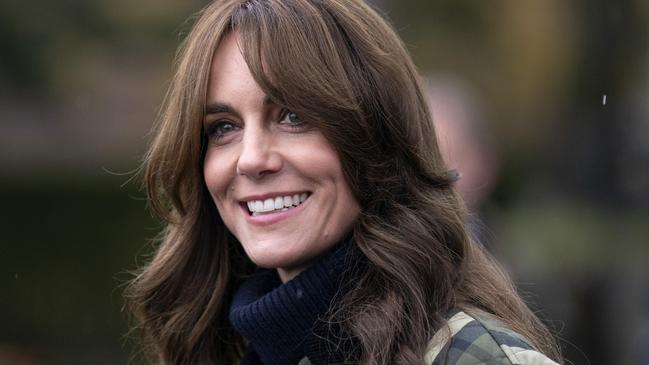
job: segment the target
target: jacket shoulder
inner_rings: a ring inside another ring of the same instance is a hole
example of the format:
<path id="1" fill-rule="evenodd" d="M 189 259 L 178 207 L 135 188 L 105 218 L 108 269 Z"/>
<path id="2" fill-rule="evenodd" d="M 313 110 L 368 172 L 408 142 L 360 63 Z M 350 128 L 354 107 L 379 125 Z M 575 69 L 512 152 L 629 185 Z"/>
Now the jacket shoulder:
<path id="1" fill-rule="evenodd" d="M 447 325 L 439 330 L 433 337 L 429 344 L 425 358 L 425 363 L 435 365 L 476 365 L 480 364 L 489 365 L 556 365 L 558 364 L 534 349 L 527 340 L 501 323 L 487 316 L 472 316 L 460 310 L 448 320 Z"/>

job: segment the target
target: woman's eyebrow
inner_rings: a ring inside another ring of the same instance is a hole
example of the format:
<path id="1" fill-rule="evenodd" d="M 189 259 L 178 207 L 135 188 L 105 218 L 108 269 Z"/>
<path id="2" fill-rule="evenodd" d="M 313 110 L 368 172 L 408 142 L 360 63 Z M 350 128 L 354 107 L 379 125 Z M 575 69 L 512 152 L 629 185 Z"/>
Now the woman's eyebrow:
<path id="1" fill-rule="evenodd" d="M 206 115 L 223 113 L 231 113 L 233 109 L 230 105 L 225 103 L 216 102 L 214 103 L 210 103 L 206 105 L 205 109 L 205 113 Z"/>
<path id="2" fill-rule="evenodd" d="M 225 113 L 233 113 L 234 108 L 230 104 L 221 102 L 213 102 L 207 104 L 205 108 L 205 115 Z M 276 104 L 266 95 L 263 100 L 263 106 L 272 106 Z"/>

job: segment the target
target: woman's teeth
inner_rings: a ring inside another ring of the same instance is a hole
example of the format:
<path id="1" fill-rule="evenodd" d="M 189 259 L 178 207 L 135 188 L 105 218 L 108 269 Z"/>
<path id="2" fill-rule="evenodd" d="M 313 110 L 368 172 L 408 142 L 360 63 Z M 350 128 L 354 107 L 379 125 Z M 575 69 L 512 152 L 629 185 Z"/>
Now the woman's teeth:
<path id="1" fill-rule="evenodd" d="M 265 213 L 273 213 L 279 211 L 285 211 L 299 205 L 306 200 L 309 194 L 305 193 L 300 194 L 296 194 L 292 196 L 287 196 L 271 198 L 263 200 L 256 200 L 247 202 L 248 209 L 252 216 L 256 216 Z"/>

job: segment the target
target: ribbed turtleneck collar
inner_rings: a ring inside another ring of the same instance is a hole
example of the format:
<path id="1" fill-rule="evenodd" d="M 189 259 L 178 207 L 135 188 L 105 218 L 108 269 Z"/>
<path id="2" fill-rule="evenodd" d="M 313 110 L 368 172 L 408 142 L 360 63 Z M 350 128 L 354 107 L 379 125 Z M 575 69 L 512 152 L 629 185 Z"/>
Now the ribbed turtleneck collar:
<path id="1" fill-rule="evenodd" d="M 307 355 L 313 364 L 340 362 L 355 356 L 352 350 L 357 346 L 349 339 L 339 344 L 332 344 L 331 339 L 339 340 L 350 336 L 344 336 L 339 327 L 325 322 L 328 311 L 348 289 L 348 285 L 359 268 L 362 256 L 352 239 L 347 239 L 333 248 L 313 265 L 288 282 L 282 284 L 275 269 L 260 269 L 243 283 L 235 293 L 229 315 L 230 321 L 236 331 L 248 340 L 250 348 L 243 363 L 255 363 L 254 358 L 258 356 L 264 364 L 278 364 L 285 365 L 296 364 Z"/>

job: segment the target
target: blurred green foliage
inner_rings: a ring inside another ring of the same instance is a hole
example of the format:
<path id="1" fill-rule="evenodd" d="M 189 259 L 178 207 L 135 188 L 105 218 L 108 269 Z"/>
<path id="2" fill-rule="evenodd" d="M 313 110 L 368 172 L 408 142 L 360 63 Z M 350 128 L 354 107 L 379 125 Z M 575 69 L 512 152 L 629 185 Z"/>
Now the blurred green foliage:
<path id="1" fill-rule="evenodd" d="M 159 226 L 146 210 L 142 193 L 131 186 L 120 188 L 124 178 L 108 175 L 100 179 L 59 178 L 55 180 L 47 177 L 36 176 L 26 180 L 5 177 L 1 183 L 0 198 L 8 215 L 2 220 L 11 224 L 5 231 L 0 259 L 0 276 L 2 319 L 0 343 L 19 344 L 36 353 L 46 364 L 106 364 L 125 363 L 129 352 L 126 340 L 126 313 L 122 312 L 123 303 L 121 289 L 131 276 L 129 272 L 142 263 L 143 245 L 157 234 Z"/>
<path id="2" fill-rule="evenodd" d="M 37 0 L 7 1 L 0 3 L 0 48 L 3 52 L 0 62 L 0 71 L 2 76 L 9 79 L 14 87 L 26 87 L 34 89 L 47 89 L 48 84 L 56 80 L 57 73 L 73 71 L 66 68 L 74 65 L 71 61 L 94 49 L 101 48 L 104 53 L 133 53 L 150 50 L 160 51 L 156 47 L 163 47 L 169 52 L 175 48 L 179 33 L 183 30 L 182 26 L 189 15 L 201 7 L 204 1 L 139 1 L 135 2 L 122 0 L 85 2 L 76 0 L 48 1 Z"/>

